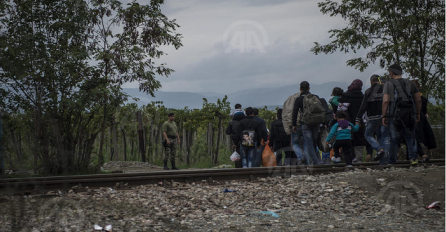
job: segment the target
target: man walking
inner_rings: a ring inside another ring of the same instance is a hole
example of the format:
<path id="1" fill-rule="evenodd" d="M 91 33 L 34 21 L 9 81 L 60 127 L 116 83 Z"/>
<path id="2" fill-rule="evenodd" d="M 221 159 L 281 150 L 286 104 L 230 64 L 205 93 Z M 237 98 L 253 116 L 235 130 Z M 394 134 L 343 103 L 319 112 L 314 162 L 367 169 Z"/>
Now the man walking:
<path id="1" fill-rule="evenodd" d="M 261 134 L 262 134 L 261 130 L 261 126 L 259 122 L 254 118 L 254 111 L 252 107 L 248 107 L 245 111 L 247 115 L 246 119 L 241 120 L 239 125 L 237 134 L 239 135 L 236 144 L 240 144 L 240 148 L 242 163 L 243 168 L 251 167 L 255 167 L 254 165 L 254 161 L 256 149 L 260 149 Z M 233 147 L 235 148 L 235 144 Z"/>
<path id="2" fill-rule="evenodd" d="M 231 136 L 231 140 L 235 151 L 239 154 L 240 154 L 240 152 L 239 135 L 237 134 L 240 123 L 240 121 L 244 119 L 245 117 L 244 110 L 243 113 L 235 113 L 232 119 L 229 123 L 227 128 L 226 129 L 226 134 Z M 238 168 L 242 168 L 242 161 L 240 160 L 236 161 L 235 162 L 235 167 Z"/>
<path id="3" fill-rule="evenodd" d="M 270 134 L 269 145 L 272 151 L 275 152 L 277 166 L 282 166 L 282 151 L 286 152 L 285 153 L 285 158 L 284 165 L 289 166 L 293 164 L 292 159 L 294 157 L 294 153 L 290 146 L 291 140 L 289 135 L 285 131 L 284 126 L 282 120 L 282 109 L 278 109 L 277 114 L 277 120 L 273 121 L 271 124 Z"/>
<path id="4" fill-rule="evenodd" d="M 389 74 L 392 79 L 385 84 L 383 93 L 382 116 L 382 123 L 384 126 L 388 126 L 390 133 L 389 164 L 395 164 L 397 159 L 401 135 L 404 137 L 407 147 L 412 166 L 418 164 L 417 146 L 414 131 L 416 122 L 420 121 L 421 103 L 421 97 L 419 91 L 413 82 L 402 78 L 402 68 L 397 64 L 393 64 L 388 69 Z"/>
<path id="5" fill-rule="evenodd" d="M 291 135 L 291 142 L 293 150 L 297 158 L 297 164 L 306 164 L 305 159 L 303 153 L 303 138 L 301 125 L 297 121 L 296 132 L 293 131 L 292 122 L 293 110 L 295 101 L 301 94 L 302 93 L 298 92 L 293 95 L 289 96 L 285 102 L 284 102 L 282 114 L 282 119 L 285 131 L 288 135 Z"/>
<path id="6" fill-rule="evenodd" d="M 294 104 L 292 120 L 293 130 L 297 134 L 298 121 L 302 126 L 302 132 L 303 136 L 305 153 L 304 154 L 306 158 L 307 164 L 311 165 L 313 164 L 318 165 L 323 163 L 319 155 L 316 154 L 316 147 L 319 130 L 319 126 L 324 122 L 325 115 L 325 111 L 319 98 L 319 97 L 310 93 L 310 86 L 307 81 L 303 81 L 300 85 L 301 94 L 296 100 Z"/>
<path id="7" fill-rule="evenodd" d="M 172 170 L 179 170 L 175 165 L 175 156 L 177 147 L 180 143 L 180 141 L 177 127 L 174 121 L 175 117 L 174 113 L 169 113 L 168 116 L 168 120 L 164 123 L 162 128 L 163 130 L 163 135 L 164 139 L 163 144 L 165 148 L 165 152 L 163 160 L 164 164 L 164 170 L 170 170 L 167 164 L 170 156 L 171 167 L 172 165 Z"/>
<path id="8" fill-rule="evenodd" d="M 382 112 L 383 87 L 380 83 L 380 77 L 375 74 L 370 77 L 371 87 L 365 91 L 364 97 L 359 111 L 356 117 L 356 124 L 360 124 L 363 115 L 366 111 L 367 113 L 368 120 L 365 132 L 365 138 L 373 148 L 377 151 L 377 155 L 375 156 L 374 161 L 379 161 L 380 165 L 384 165 L 387 164 L 387 159 L 386 153 L 389 148 L 389 132 L 388 127 L 383 126 L 381 118 Z"/>

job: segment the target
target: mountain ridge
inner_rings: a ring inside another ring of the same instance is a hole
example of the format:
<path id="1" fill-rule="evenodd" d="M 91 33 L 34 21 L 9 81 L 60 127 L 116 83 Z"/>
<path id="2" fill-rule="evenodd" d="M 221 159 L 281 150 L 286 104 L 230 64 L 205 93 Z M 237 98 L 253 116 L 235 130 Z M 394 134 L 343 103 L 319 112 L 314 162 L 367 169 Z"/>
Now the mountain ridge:
<path id="1" fill-rule="evenodd" d="M 152 101 L 162 101 L 166 108 L 182 109 L 186 107 L 193 109 L 201 109 L 203 104 L 203 98 L 207 98 L 208 102 L 216 103 L 218 99 L 223 99 L 225 95 L 217 93 L 210 92 L 196 93 L 183 91 L 181 92 L 171 92 L 157 91 L 154 98 L 147 94 L 141 92 L 136 88 L 124 88 L 123 91 L 130 95 L 128 102 L 131 103 L 136 103 L 140 106 L 147 104 Z M 284 101 L 290 96 L 299 91 L 299 84 L 286 86 L 267 88 L 256 88 L 239 91 L 229 94 L 227 94 L 228 100 L 231 104 L 232 109 L 236 103 L 240 103 L 244 109 L 249 106 L 256 107 L 262 107 L 267 106 L 269 110 L 282 106 Z M 320 84 L 318 85 L 314 84 L 310 86 L 310 92 L 328 100 L 334 87 L 339 87 L 346 89 L 347 85 L 346 83 L 338 82 L 330 82 L 328 83 Z M 140 100 L 136 102 L 130 98 L 139 98 Z"/>

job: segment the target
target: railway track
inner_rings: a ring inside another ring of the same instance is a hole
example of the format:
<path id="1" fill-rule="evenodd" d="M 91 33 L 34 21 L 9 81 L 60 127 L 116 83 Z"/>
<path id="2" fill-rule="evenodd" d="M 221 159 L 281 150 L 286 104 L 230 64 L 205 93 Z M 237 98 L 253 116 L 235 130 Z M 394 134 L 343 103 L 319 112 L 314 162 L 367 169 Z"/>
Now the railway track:
<path id="1" fill-rule="evenodd" d="M 129 173 L 88 175 L 60 176 L 25 178 L 6 178 L 0 179 L 0 193 L 4 194 L 11 193 L 29 193 L 33 191 L 66 190 L 77 185 L 87 186 L 91 188 L 100 187 L 112 187 L 119 183 L 125 183 L 130 186 L 149 184 L 155 184 L 161 182 L 171 182 L 169 181 L 192 183 L 193 182 L 207 181 L 248 180 L 254 180 L 258 178 L 273 177 L 281 176 L 286 177 L 293 175 L 310 175 L 334 173 L 346 171 L 345 164 L 326 164 L 328 165 L 305 166 L 266 167 L 239 169 L 210 169 L 190 170 L 168 171 L 159 171 L 143 173 Z M 392 167 L 399 168 L 407 168 L 411 166 L 408 161 L 399 161 L 396 165 L 391 165 L 379 166 L 376 162 L 366 163 L 358 163 L 354 165 L 354 169 L 383 169 Z M 436 160 L 431 160 L 428 165 L 432 165 L 445 166 L 445 160 L 440 159 Z"/>

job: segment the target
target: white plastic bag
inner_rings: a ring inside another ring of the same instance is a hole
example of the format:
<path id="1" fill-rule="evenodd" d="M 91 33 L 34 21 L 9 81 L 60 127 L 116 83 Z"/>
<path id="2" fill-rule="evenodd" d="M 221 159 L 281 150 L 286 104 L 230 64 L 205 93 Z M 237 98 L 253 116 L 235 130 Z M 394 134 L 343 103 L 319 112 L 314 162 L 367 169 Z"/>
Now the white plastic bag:
<path id="1" fill-rule="evenodd" d="M 233 162 L 238 161 L 239 161 L 241 157 L 235 150 L 232 155 L 230 157 L 231 161 L 235 161 Z"/>
<path id="2" fill-rule="evenodd" d="M 340 111 L 348 111 L 348 106 L 349 108 L 350 103 L 339 103 L 337 110 Z"/>

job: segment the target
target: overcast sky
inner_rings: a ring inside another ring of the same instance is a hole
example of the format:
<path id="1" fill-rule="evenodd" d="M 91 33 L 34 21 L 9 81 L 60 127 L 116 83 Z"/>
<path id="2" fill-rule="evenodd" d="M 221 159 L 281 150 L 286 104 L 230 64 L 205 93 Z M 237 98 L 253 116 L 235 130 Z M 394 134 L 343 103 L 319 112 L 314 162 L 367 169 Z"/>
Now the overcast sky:
<path id="1" fill-rule="evenodd" d="M 346 60 L 360 56 L 363 54 L 344 54 L 340 52 L 329 55 L 322 54 L 316 56 L 309 50 L 314 46 L 314 42 L 325 44 L 330 41 L 328 31 L 332 29 L 346 27 L 346 22 L 340 17 L 332 17 L 322 14 L 317 6 L 317 0 L 201 0 L 166 0 L 162 8 L 164 14 L 170 19 L 175 19 L 181 27 L 176 31 L 183 35 L 183 47 L 176 51 L 173 47 L 162 48 L 169 54 L 158 60 L 176 71 L 169 78 L 158 77 L 162 84 L 161 91 L 211 92 L 226 94 L 245 89 L 271 86 L 275 87 L 298 84 L 305 80 L 315 84 L 337 81 L 348 83 L 357 78 L 367 83 L 370 76 L 375 73 L 384 75 L 384 70 L 380 69 L 378 65 L 368 68 L 362 73 L 351 67 L 346 67 Z M 137 84 L 126 84 L 122 87 L 137 87 Z"/>

